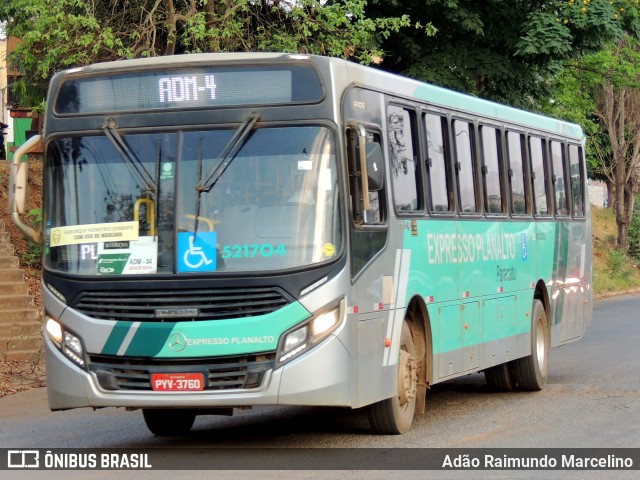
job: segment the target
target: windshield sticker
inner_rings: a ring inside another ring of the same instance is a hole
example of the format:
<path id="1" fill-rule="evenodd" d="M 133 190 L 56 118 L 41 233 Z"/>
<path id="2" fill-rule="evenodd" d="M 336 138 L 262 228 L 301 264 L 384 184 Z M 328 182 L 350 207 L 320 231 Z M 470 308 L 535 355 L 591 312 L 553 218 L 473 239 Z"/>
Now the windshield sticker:
<path id="1" fill-rule="evenodd" d="M 196 234 L 192 232 L 182 232 L 178 234 L 178 272 L 212 272 L 216 270 L 217 266 L 216 244 L 217 242 L 217 232 L 200 232 Z"/>
<path id="2" fill-rule="evenodd" d="M 103 275 L 151 274 L 149 273 L 157 273 L 158 237 L 152 236 L 146 236 L 134 241 L 122 242 L 105 242 L 98 245 L 98 252 L 97 273 Z"/>
<path id="3" fill-rule="evenodd" d="M 95 243 L 92 244 L 84 244 L 80 245 L 80 258 L 82 261 L 89 260 L 98 260 L 97 251 L 98 245 Z"/>
<path id="4" fill-rule="evenodd" d="M 175 166 L 173 162 L 164 162 L 161 167 L 160 174 L 160 180 L 170 180 L 174 178 L 175 170 Z"/>
<path id="5" fill-rule="evenodd" d="M 302 160 L 298 161 L 298 170 L 302 170 L 311 171 L 313 168 L 313 164 L 311 160 Z"/>
<path id="6" fill-rule="evenodd" d="M 232 259 L 262 257 L 268 258 L 274 255 L 285 256 L 286 254 L 286 246 L 282 243 L 275 246 L 269 243 L 262 244 L 242 244 L 226 245 L 222 247 L 221 259 Z"/>
<path id="7" fill-rule="evenodd" d="M 335 256 L 336 250 L 335 246 L 331 243 L 327 243 L 323 245 L 323 249 L 322 250 L 325 257 L 326 258 L 331 258 Z"/>
<path id="8" fill-rule="evenodd" d="M 50 247 L 69 245 L 110 241 L 114 240 L 123 241 L 137 240 L 139 236 L 137 221 L 78 225 L 52 228 L 50 234 Z"/>

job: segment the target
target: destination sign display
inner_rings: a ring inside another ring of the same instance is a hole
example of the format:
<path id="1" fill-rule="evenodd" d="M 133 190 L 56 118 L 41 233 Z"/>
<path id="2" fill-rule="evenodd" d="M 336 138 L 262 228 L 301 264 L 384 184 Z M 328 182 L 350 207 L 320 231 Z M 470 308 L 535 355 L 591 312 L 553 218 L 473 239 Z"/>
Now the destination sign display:
<path id="1" fill-rule="evenodd" d="M 202 108 L 223 106 L 284 104 L 293 103 L 314 103 L 323 98 L 323 88 L 317 73 L 313 67 L 306 65 L 272 66 L 242 66 L 148 71 L 97 76 L 71 77 L 62 83 L 55 102 L 55 113 L 59 115 L 88 114 L 124 111 L 167 109 Z"/>

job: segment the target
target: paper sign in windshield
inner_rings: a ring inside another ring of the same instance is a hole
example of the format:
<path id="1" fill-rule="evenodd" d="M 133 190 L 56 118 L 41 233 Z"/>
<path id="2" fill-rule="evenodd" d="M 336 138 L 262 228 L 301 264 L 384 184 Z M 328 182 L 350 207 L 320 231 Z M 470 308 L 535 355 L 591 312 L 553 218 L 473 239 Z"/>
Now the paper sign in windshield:
<path id="1" fill-rule="evenodd" d="M 59 246 L 100 242 L 137 240 L 139 236 L 138 227 L 139 225 L 137 221 L 132 221 L 128 222 L 124 222 L 78 225 L 52 228 L 50 235 L 50 246 L 53 247 Z"/>
<path id="2" fill-rule="evenodd" d="M 97 273 L 101 275 L 112 275 L 145 274 L 156 273 L 157 269 L 158 244 L 157 237 L 151 236 L 144 236 L 134 241 L 124 242 L 105 242 L 98 245 L 98 250 Z"/>

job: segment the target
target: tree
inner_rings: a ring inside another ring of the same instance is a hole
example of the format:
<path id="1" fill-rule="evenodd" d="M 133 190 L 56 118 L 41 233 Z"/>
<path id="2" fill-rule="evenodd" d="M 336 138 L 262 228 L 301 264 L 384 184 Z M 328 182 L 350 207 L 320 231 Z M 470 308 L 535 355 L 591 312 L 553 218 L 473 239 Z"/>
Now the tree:
<path id="1" fill-rule="evenodd" d="M 24 41 L 11 56 L 10 61 L 25 74 L 20 92 L 22 99 L 32 105 L 43 99 L 50 78 L 55 71 L 100 61 L 196 52 L 258 51 L 281 51 L 337 56 L 368 64 L 383 57 L 378 40 L 410 24 L 408 15 L 377 16 L 374 20 L 365 14 L 366 0 L 130 0 L 124 2 L 117 0 L 6 0 L 0 7 L 0 20 L 8 20 L 7 33 Z M 417 25 L 423 33 L 426 29 Z"/>
<path id="2" fill-rule="evenodd" d="M 632 222 L 635 197 L 640 191 L 640 43 L 637 38 L 628 35 L 609 45 L 604 49 L 566 64 L 566 68 L 557 85 L 556 102 L 549 106 L 549 112 L 582 124 L 589 135 L 588 152 L 590 175 L 606 180 L 610 191 L 618 229 L 617 246 L 627 252 L 629 245 L 629 228 Z"/>
<path id="3" fill-rule="evenodd" d="M 582 73 L 586 85 L 591 86 L 596 106 L 595 113 L 605 134 L 609 140 L 610 156 L 600 155 L 598 163 L 602 173 L 606 176 L 612 189 L 618 234 L 617 245 L 626 252 L 629 246 L 628 235 L 633 216 L 635 196 L 640 190 L 640 44 L 637 39 L 627 37 L 614 44 L 611 48 L 585 58 L 583 67 L 587 73 Z"/>
<path id="4" fill-rule="evenodd" d="M 625 31 L 639 32 L 638 7 L 636 0 L 402 0 L 372 0 L 368 12 L 373 16 L 385 16 L 398 9 L 406 13 L 416 22 L 429 22 L 438 30 L 435 36 L 427 38 L 418 31 L 403 30 L 385 39 L 381 47 L 388 52 L 382 67 L 433 83 L 524 108 L 537 109 L 540 101 L 548 98 L 555 77 L 561 69 L 563 62 L 600 49 L 608 42 L 620 38 Z"/>

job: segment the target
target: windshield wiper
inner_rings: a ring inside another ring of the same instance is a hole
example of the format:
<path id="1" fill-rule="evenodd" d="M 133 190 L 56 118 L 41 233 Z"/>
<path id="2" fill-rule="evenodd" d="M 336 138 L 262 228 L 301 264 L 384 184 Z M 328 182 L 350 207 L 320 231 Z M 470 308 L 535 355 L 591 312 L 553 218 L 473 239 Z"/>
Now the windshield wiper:
<path id="1" fill-rule="evenodd" d="M 195 189 L 199 192 L 209 192 L 221 177 L 232 162 L 236 155 L 247 139 L 259 117 L 257 113 L 253 112 L 249 118 L 238 128 L 231 139 L 225 146 L 220 155 L 220 161 L 208 171 L 206 176 L 201 178 Z"/>
<path id="2" fill-rule="evenodd" d="M 115 123 L 113 119 L 107 118 L 101 128 L 107 138 L 111 141 L 122 157 L 124 159 L 132 166 L 139 176 L 148 191 L 157 191 L 157 185 L 156 183 L 137 156 L 132 151 L 117 131 Z"/>

